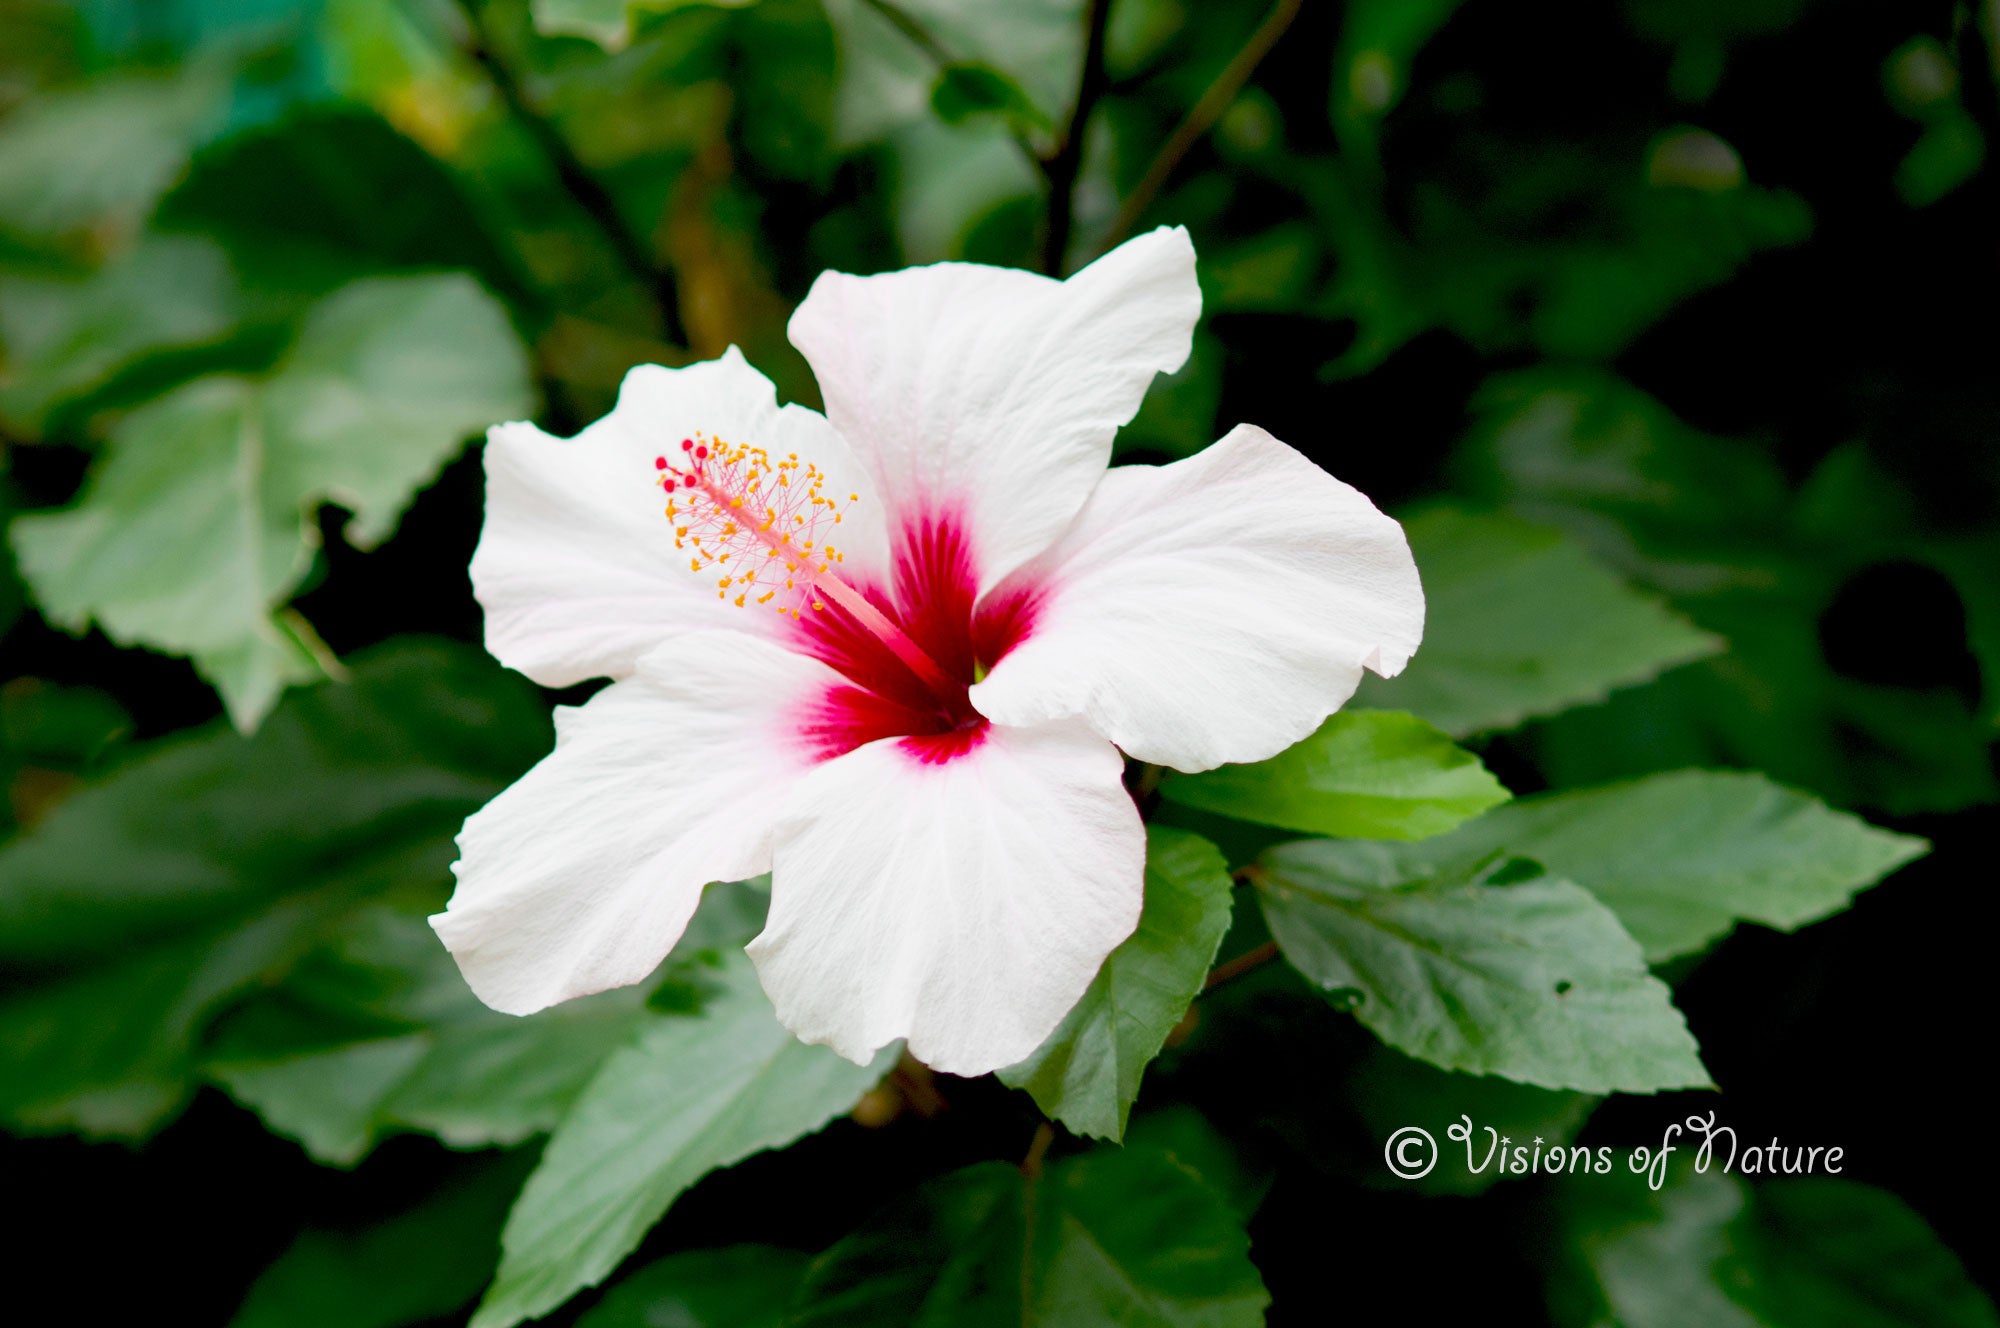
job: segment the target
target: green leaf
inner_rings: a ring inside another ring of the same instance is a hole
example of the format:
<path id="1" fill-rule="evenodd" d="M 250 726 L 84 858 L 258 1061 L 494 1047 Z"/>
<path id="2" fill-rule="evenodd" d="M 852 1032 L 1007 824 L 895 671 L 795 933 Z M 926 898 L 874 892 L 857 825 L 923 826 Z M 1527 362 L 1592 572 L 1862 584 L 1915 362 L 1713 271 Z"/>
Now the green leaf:
<path id="1" fill-rule="evenodd" d="M 218 1013 L 247 991 L 274 983 L 371 899 L 399 899 L 420 910 L 443 905 L 454 836 L 463 820 L 548 749 L 544 706 L 521 680 L 462 647 L 403 641 L 358 657 L 350 686 L 323 686 L 291 697 L 254 739 L 214 730 L 157 745 L 59 805 L 35 831 L 0 850 L 0 960 L 20 974 L 0 1003 L 0 1116 L 23 1128 L 133 1137 L 149 1133 L 179 1108 L 193 1087 L 198 1044 Z"/>
<path id="2" fill-rule="evenodd" d="M 1708 1086 L 1695 1044 L 1666 987 L 1648 972 L 1640 950 L 1608 909 L 1580 886 L 1538 873 L 1517 880 L 1525 863 L 1438 866 L 1425 847 L 1316 839 L 1278 846 L 1260 858 L 1259 893 L 1272 934 L 1293 966 L 1327 991 L 1351 994 L 1355 1016 L 1387 1043 L 1412 1056 L 1452 1070 L 1495 1075 L 1546 1088 L 1600 1093 Z"/>
<path id="3" fill-rule="evenodd" d="M 647 999 L 642 986 L 607 992 L 521 1018 L 494 1013 L 474 997 L 445 948 L 421 918 L 383 908 L 357 914 L 330 946 L 309 957 L 276 992 L 248 1007 L 221 1030 L 203 1069 L 277 1132 L 296 1138 L 320 1161 L 347 1166 L 357 1161 L 388 1131 L 407 1129 L 430 1132 L 455 1149 L 512 1144 L 553 1128 L 600 1064 L 628 1038 Z M 326 1045 L 328 1029 L 374 1021 L 383 1035 Z"/>
<path id="4" fill-rule="evenodd" d="M 1586 887 L 1613 910 L 1653 963 L 1699 950 L 1743 919 L 1789 931 L 1846 907 L 1857 892 L 1929 850 L 1925 840 L 1881 830 L 1753 773 L 1687 770 L 1620 784 L 1524 799 L 1469 824 L 1436 847 L 1442 855 L 1462 850 L 1468 860 L 1499 849 L 1540 862 L 1552 872 Z"/>
<path id="5" fill-rule="evenodd" d="M 219 687 L 237 725 L 248 731 L 263 717 L 285 683 L 309 678 L 322 651 L 301 619 L 274 616 L 311 566 L 318 533 L 312 514 L 322 501 L 336 501 L 353 513 L 345 533 L 357 547 L 370 547 L 390 534 L 406 503 L 476 429 L 527 413 L 532 400 L 523 350 L 497 303 L 463 275 L 435 275 L 356 281 L 313 308 L 289 356 L 263 380 L 211 376 L 188 384 L 127 417 L 112 434 L 110 450 L 75 509 L 16 519 L 11 533 L 22 573 L 52 621 L 78 633 L 94 620 L 114 641 L 186 654 Z"/>
<path id="6" fill-rule="evenodd" d="M 56 685 L 35 677 L 19 677 L 0 685 L 0 799 L 0 840 L 17 827 L 31 827 L 114 757 L 132 729 L 131 717 L 109 696 L 92 688 Z"/>
<path id="7" fill-rule="evenodd" d="M 795 1251 L 756 1244 L 681 1252 L 648 1264 L 614 1286 L 598 1303 L 576 1320 L 576 1328 L 782 1328 L 786 1309 L 808 1264 L 808 1255 Z"/>
<path id="8" fill-rule="evenodd" d="M 1360 0 L 1346 8 L 1331 93 L 1332 120 L 1346 143 L 1373 150 L 1373 124 L 1395 107 L 1407 89 L 1410 67 L 1419 52 L 1460 6 L 1463 0 Z"/>
<path id="9" fill-rule="evenodd" d="M 148 236 L 129 254 L 82 278 L 0 274 L 0 342 L 6 353 L 4 376 L 0 376 L 0 414 L 30 430 L 40 430 L 54 407 L 95 390 L 146 353 L 203 342 L 223 334 L 234 321 L 235 282 L 226 254 L 212 242 L 194 237 Z"/>
<path id="10" fill-rule="evenodd" d="M 1427 605 L 1425 640 L 1407 670 L 1395 680 L 1367 678 L 1356 697 L 1365 704 L 1409 710 L 1454 735 L 1515 727 L 1526 719 L 1602 700 L 1612 692 L 1724 648 L 1720 639 L 1698 630 L 1650 596 L 1631 589 L 1561 533 L 1504 516 L 1434 510 L 1405 523 L 1424 583 Z"/>
<path id="11" fill-rule="evenodd" d="M 1248 1237 L 1221 1197 L 1162 1154 L 1136 1150 L 1102 1150 L 1053 1163 L 1037 1177 L 1002 1162 L 980 1164 L 932 1181 L 815 1259 L 788 1321 L 789 1328 L 893 1328 L 944 1325 L 960 1328 L 1053 1328 L 1076 1324 L 1117 1324 L 1127 1328 L 1258 1328 L 1269 1298 L 1248 1255 Z"/>
<path id="12" fill-rule="evenodd" d="M 1160 786 L 1163 797 L 1183 805 L 1292 830 L 1349 838 L 1421 839 L 1440 834 L 1508 799 L 1508 792 L 1479 761 L 1422 720 L 1403 712 L 1358 710 L 1335 713 L 1314 734 L 1266 762 L 1220 768 L 1196 775 L 1169 775 Z"/>
<path id="13" fill-rule="evenodd" d="M 405 1211 L 357 1232 L 336 1232 L 314 1229 L 304 1232 L 254 1282 L 228 1328 L 398 1328 L 446 1316 L 471 1301 L 493 1270 L 505 1211 L 525 1175 L 530 1157 L 518 1154 L 482 1164 Z"/>
<path id="14" fill-rule="evenodd" d="M 120 73 L 35 97 L 0 124 L 0 229 L 38 237 L 56 235 L 105 222 L 128 228 L 140 221 L 185 167 L 193 146 L 216 127 L 229 83 L 228 70 L 217 60 L 192 61 L 176 74 Z"/>
<path id="15" fill-rule="evenodd" d="M 1146 1069 L 1199 992 L 1230 921 L 1232 883 L 1220 851 L 1199 836 L 1163 827 L 1149 827 L 1143 915 L 1134 934 L 1113 951 L 1080 1001 L 1046 1042 L 1026 1061 L 998 1072 L 1002 1082 L 1028 1091 L 1047 1114 L 1078 1133 L 1114 1139 L 1121 1137 Z"/>
<path id="16" fill-rule="evenodd" d="M 872 142 L 929 114 L 940 66 L 977 60 L 1019 87 L 1041 123 L 1062 123 L 1074 101 L 1083 51 L 1083 5 L 1080 0 L 1018 0 L 1005 6 L 969 5 L 957 0 L 899 0 L 893 7 L 906 22 L 895 22 L 867 0 L 832 0 L 825 7 L 838 39 L 840 81 L 835 112 L 840 145 L 849 147 Z"/>
<path id="17" fill-rule="evenodd" d="M 1749 183 L 1727 170 L 1728 187 L 1682 188 L 1631 170 L 1628 146 L 1605 152 L 1601 128 L 1509 142 L 1473 131 L 1462 139 L 1463 150 L 1501 154 L 1508 164 L 1505 187 L 1487 189 L 1438 188 L 1413 215 L 1388 203 L 1372 154 L 1373 121 L 1362 110 L 1400 98 L 1406 73 L 1390 52 L 1357 50 L 1343 72 L 1348 88 L 1334 90 L 1336 120 L 1351 151 L 1347 159 L 1322 158 L 1297 175 L 1337 255 L 1334 282 L 1318 313 L 1354 319 L 1359 325 L 1354 342 L 1328 369 L 1342 375 L 1365 372 L 1424 330 L 1442 325 L 1487 354 L 1538 348 L 1556 361 L 1611 358 L 1688 297 L 1727 279 L 1760 250 L 1800 243 L 1812 233 L 1812 212 L 1799 196 Z M 1413 25 L 1435 15 L 1434 0 L 1370 8 L 1406 12 Z M 1736 153 L 1711 135 L 1719 155 Z"/>
<path id="18" fill-rule="evenodd" d="M 1737 1231 L 1738 1246 L 1753 1260 L 1758 1273 L 1742 1295 L 1764 1322 L 1782 1328 L 1838 1323 L 1851 1328 L 1890 1328 L 1915 1322 L 1942 1328 L 1995 1328 L 2000 1322 L 1992 1301 L 1970 1279 L 1961 1263 L 1920 1216 L 1889 1192 L 1833 1177 L 1820 1176 L 1775 1182 L 1753 1190 L 1753 1232 Z"/>
<path id="19" fill-rule="evenodd" d="M 1621 1167 L 1609 1175 L 1566 1178 L 1557 1196 L 1566 1259 L 1556 1267 L 1550 1290 L 1557 1322 L 1581 1326 L 1614 1320 L 1625 1328 L 1676 1328 L 1695 1323 L 1723 1328 L 1897 1328 L 1916 1323 L 1938 1328 L 1993 1328 L 2000 1318 L 1955 1257 L 1917 1214 L 1888 1192 L 1829 1176 L 1791 1179 L 1755 1187 L 1720 1170 L 1720 1153 L 1709 1171 L 1675 1168 L 1657 1193 Z"/>
<path id="20" fill-rule="evenodd" d="M 931 92 L 932 109 L 948 124 L 958 124 L 978 115 L 995 114 L 1023 129 L 1052 127 L 1047 118 L 1013 79 L 988 65 L 972 63 L 956 63 L 941 69 Z"/>
<path id="21" fill-rule="evenodd" d="M 654 1017 L 600 1068 L 556 1131 L 507 1222 L 500 1270 L 472 1321 L 475 1328 L 501 1328 L 548 1312 L 582 1288 L 597 1284 L 629 1253 L 678 1196 L 703 1175 L 814 1132 L 845 1111 L 888 1071 L 900 1049 L 891 1046 L 869 1066 L 855 1066 L 825 1048 L 800 1043 L 777 1022 L 746 955 L 733 949 L 722 957 L 717 977 L 722 990 L 696 1014 Z"/>
<path id="22" fill-rule="evenodd" d="M 546 34 L 584 37 L 611 51 L 621 50 L 630 43 L 638 16 L 645 14 L 663 14 L 700 4 L 729 8 L 748 6 L 756 0 L 532 0 L 532 11 L 535 28 Z"/>
<path id="23" fill-rule="evenodd" d="M 1199 1112 L 1183 1103 L 1147 1112 L 1131 1125 L 1123 1144 L 1127 1150 L 1161 1152 L 1221 1196 L 1240 1222 L 1247 1223 L 1255 1213 L 1274 1181 L 1270 1169 L 1245 1156 Z"/>
<path id="24" fill-rule="evenodd" d="M 1909 813 L 1955 809 L 2000 797 L 1988 750 L 1994 731 L 1953 687 L 1879 685 L 1838 672 L 1826 655 L 1820 623 L 1848 580 L 1884 561 L 1921 561 L 1958 574 L 1961 585 L 1990 583 L 1991 552 L 1976 539 L 1943 545 L 1926 522 L 1898 510 L 1903 485 L 1853 447 L 1830 453 L 1798 496 L 1765 447 L 1697 432 L 1631 385 L 1600 371 L 1542 370 L 1500 377 L 1482 390 L 1460 471 L 1482 497 L 1563 527 L 1622 570 L 1665 594 L 1729 643 L 1728 654 L 1668 673 L 1649 686 L 1619 692 L 1603 708 L 1538 724 L 1532 736 L 1538 763 L 1553 784 L 1570 787 L 1694 764 L 1756 769 L 1843 806 Z"/>
<path id="25" fill-rule="evenodd" d="M 380 118 L 349 106 L 294 113 L 275 124 L 236 134 L 194 155 L 186 180 L 162 201 L 155 223 L 164 230 L 202 233 L 224 243 L 246 286 L 291 297 L 317 296 L 349 280 L 393 269 L 466 269 L 504 296 L 518 295 L 522 278 L 456 173 Z"/>

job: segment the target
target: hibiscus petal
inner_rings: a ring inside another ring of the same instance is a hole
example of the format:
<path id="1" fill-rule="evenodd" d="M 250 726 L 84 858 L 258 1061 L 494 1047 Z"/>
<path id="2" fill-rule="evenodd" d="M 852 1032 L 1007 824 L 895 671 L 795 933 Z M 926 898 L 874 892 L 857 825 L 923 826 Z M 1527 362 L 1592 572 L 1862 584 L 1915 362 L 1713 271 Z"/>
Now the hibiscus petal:
<path id="1" fill-rule="evenodd" d="M 1063 282 L 1017 270 L 951 262 L 863 278 L 830 272 L 819 278 L 789 324 L 789 337 L 813 366 L 832 421 L 869 468 L 898 528 L 942 520 L 966 528 L 982 589 L 1046 547 L 1075 515 L 1104 471 L 1116 429 L 1132 417 L 1155 373 L 1174 371 L 1186 360 L 1201 302 L 1187 232 L 1175 227 L 1136 237 Z"/>
<path id="2" fill-rule="evenodd" d="M 653 970 L 681 934 L 707 883 L 754 877 L 770 868 L 771 832 L 789 786 L 816 758 L 795 729 L 796 716 L 838 678 L 827 666 L 745 633 L 709 632 L 681 636 L 641 659 L 633 676 L 606 688 L 582 707 L 557 711 L 557 750 L 466 822 L 458 841 L 457 887 L 447 910 L 431 919 L 473 990 L 494 1009 L 523 1015 L 576 996 L 641 981 Z"/>
<path id="3" fill-rule="evenodd" d="M 820 767 L 797 785 L 778 837 L 769 925 L 748 947 L 781 1020 L 799 1036 L 860 1063 L 890 1041 L 906 1037 L 912 1054 L 940 1071 L 974 1076 L 1019 1061 L 1039 1046 L 1084 993 L 1106 955 L 1135 928 L 1141 906 L 1145 845 L 1141 818 L 1121 783 L 1122 763 L 1113 747 L 1077 723 L 1024 730 L 989 727 L 965 749 L 894 739 L 869 744 Z"/>
<path id="4" fill-rule="evenodd" d="M 641 365 L 627 375 L 614 411 L 572 439 L 557 439 L 526 423 L 501 424 L 490 431 L 485 456 L 488 490 L 486 524 L 470 567 L 475 593 L 486 612 L 486 646 L 498 659 L 546 686 L 563 686 L 596 676 L 626 677 L 639 657 L 675 632 L 706 627 L 774 634 L 777 615 L 748 612 L 716 597 L 713 580 L 693 573 L 686 554 L 676 551 L 654 460 L 697 431 L 812 459 L 846 492 L 863 493 L 842 526 L 849 557 L 860 569 L 884 566 L 883 518 L 845 444 L 821 415 L 799 406 L 778 407 L 774 386 L 732 347 L 719 359 L 675 369 Z"/>
<path id="5" fill-rule="evenodd" d="M 1062 541 L 996 591 L 981 612 L 1011 616 L 1012 648 L 969 693 L 975 708 L 998 723 L 1021 726 L 1077 715 L 1133 757 L 1187 771 L 1268 758 L 1309 734 L 1353 693 L 1364 667 L 1388 677 L 1402 670 L 1421 638 L 1425 601 L 1403 529 L 1364 497 L 1258 427 L 1241 426 L 1195 457 L 1161 467 L 1133 466 L 1110 470 Z"/>

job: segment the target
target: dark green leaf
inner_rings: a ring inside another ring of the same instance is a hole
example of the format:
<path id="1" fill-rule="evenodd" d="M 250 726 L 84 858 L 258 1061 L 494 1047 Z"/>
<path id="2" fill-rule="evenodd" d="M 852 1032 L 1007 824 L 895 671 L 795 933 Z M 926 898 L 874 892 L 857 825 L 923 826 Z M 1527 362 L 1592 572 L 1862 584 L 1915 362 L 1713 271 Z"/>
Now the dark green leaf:
<path id="1" fill-rule="evenodd" d="M 1257 1328 L 1269 1298 L 1248 1255 L 1248 1241 L 1238 1221 L 1218 1195 L 1164 1155 L 1136 1150 L 1100 1151 L 1054 1163 L 1034 1178 L 1003 1162 L 981 1164 L 933 1181 L 815 1259 L 788 1321 L 791 1328 L 916 1328 L 1033 1328 L 1114 1323 L 1132 1328 Z"/>
<path id="2" fill-rule="evenodd" d="M 1168 775 L 1160 787 L 1164 797 L 1187 806 L 1288 829 L 1350 838 L 1421 839 L 1440 834 L 1507 800 L 1509 794 L 1472 754 L 1459 748 L 1429 724 L 1407 713 L 1356 710 L 1335 713 L 1317 732 L 1272 759 L 1250 765 L 1226 766 L 1197 775 Z"/>
<path id="3" fill-rule="evenodd" d="M 1796 1328 L 1837 1323 L 1847 1328 L 1888 1328 L 1919 1323 L 1942 1328 L 1995 1328 L 2000 1322 L 1991 1299 L 1972 1282 L 1961 1263 L 1920 1216 L 1888 1192 L 1828 1175 L 1774 1182 L 1755 1188 L 1750 1208 L 1751 1230 L 1737 1229 L 1736 1244 L 1757 1271 L 1740 1296 L 1773 1328 Z"/>
<path id="4" fill-rule="evenodd" d="M 957 124 L 979 114 L 995 114 L 1023 128 L 1049 128 L 1049 123 L 1023 90 L 1011 78 L 988 65 L 960 63 L 941 69 L 931 93 L 932 108 L 947 124 Z"/>
<path id="5" fill-rule="evenodd" d="M 1436 847 L 1443 855 L 1462 850 L 1469 860 L 1498 849 L 1539 861 L 1552 872 L 1585 886 L 1613 910 L 1653 963 L 1700 949 L 1742 919 L 1789 931 L 1845 907 L 1857 892 L 1928 850 L 1924 840 L 1880 830 L 1754 773 L 1680 771 L 1622 784 L 1524 799 L 1471 823 Z"/>
<path id="6" fill-rule="evenodd" d="M 461 821 L 547 750 L 546 715 L 528 687 L 484 658 L 458 647 L 400 642 L 358 658 L 350 686 L 323 686 L 290 699 L 253 740 L 215 731 L 162 744 L 60 804 L 36 831 L 0 851 L 0 956 L 25 974 L 0 1005 L 0 1115 L 24 1127 L 129 1136 L 147 1133 L 175 1111 L 191 1089 L 199 1040 L 214 1017 L 245 990 L 277 980 L 371 898 L 401 898 L 422 909 L 442 905 Z"/>
<path id="7" fill-rule="evenodd" d="M 687 1187 L 711 1171 L 812 1133 L 846 1110 L 886 1072 L 900 1049 L 891 1046 L 870 1066 L 854 1066 L 826 1048 L 801 1044 L 776 1020 L 747 956 L 733 949 L 722 958 L 718 979 L 723 989 L 695 1014 L 652 1017 L 626 1046 L 605 1061 L 556 1131 L 507 1222 L 500 1270 L 473 1320 L 475 1328 L 502 1328 L 547 1312 L 608 1274 Z"/>
<path id="8" fill-rule="evenodd" d="M 1533 737 L 1544 773 L 1557 785 L 1587 784 L 1689 764 L 1755 768 L 1846 807 L 1879 807 L 1897 813 L 1952 809 L 2000 797 L 1988 750 L 1994 732 L 1956 688 L 1921 682 L 1896 686 L 1839 672 L 1827 656 L 1821 621 L 1846 584 L 1881 561 L 1937 565 L 1974 589 L 1967 606 L 1977 608 L 1991 558 L 1979 539 L 1940 543 L 1898 503 L 1900 485 L 1854 447 L 1830 454 L 1796 498 L 1768 451 L 1749 442 L 1707 436 L 1687 427 L 1645 394 L 1605 373 L 1548 370 L 1497 379 L 1481 396 L 1482 423 L 1471 436 L 1462 469 L 1487 497 L 1561 526 L 1626 572 L 1673 597 L 1704 626 L 1729 639 L 1729 653 L 1613 696 L 1604 708 L 1539 725 Z"/>
<path id="9" fill-rule="evenodd" d="M 1194 1108 L 1179 1104 L 1146 1112 L 1130 1126 L 1123 1145 L 1129 1150 L 1150 1151 L 1165 1154 L 1221 1196 L 1240 1222 L 1247 1223 L 1257 1210 L 1274 1180 L 1270 1169 L 1242 1153 Z"/>
<path id="10" fill-rule="evenodd" d="M 1425 640 L 1406 671 L 1394 680 L 1366 679 L 1357 698 L 1367 704 L 1410 710 L 1455 735 L 1513 727 L 1528 718 L 1602 700 L 1612 692 L 1723 648 L 1720 640 L 1695 628 L 1651 597 L 1630 588 L 1560 533 L 1511 518 L 1438 510 L 1405 524 L 1424 583 L 1427 605 Z"/>
<path id="11" fill-rule="evenodd" d="M 1707 1086 L 1695 1044 L 1666 987 L 1648 973 L 1639 948 L 1608 909 L 1579 886 L 1538 873 L 1501 885 L 1525 864 L 1438 867 L 1422 847 L 1313 839 L 1279 846 L 1260 859 L 1259 894 L 1272 932 L 1290 962 L 1323 989 L 1352 996 L 1356 1018 L 1397 1049 L 1448 1069 L 1499 1076 L 1542 1087 L 1596 1093 Z"/>
<path id="12" fill-rule="evenodd" d="M 1936 1328 L 1994 1328 L 1995 1309 L 1922 1219 L 1887 1192 L 1827 1175 L 1785 1180 L 1752 1189 L 1735 1175 L 1722 1174 L 1719 1153 L 1707 1172 L 1675 1168 L 1657 1193 L 1621 1165 L 1610 1174 L 1568 1177 L 1558 1197 L 1568 1261 L 1559 1265 L 1550 1292 L 1559 1321 L 1581 1327 L 1614 1319 L 1625 1328 L 1675 1328 L 1696 1323 L 1723 1328 L 1900 1328 L 1918 1323 Z"/>
<path id="13" fill-rule="evenodd" d="M 224 1028 L 203 1069 L 276 1131 L 298 1139 L 320 1161 L 351 1166 L 385 1133 L 397 1129 L 425 1130 L 457 1149 L 516 1142 L 553 1128 L 602 1061 L 628 1038 L 646 1002 L 645 988 L 629 988 L 572 1001 L 525 1018 L 496 1014 L 471 995 L 450 956 L 421 918 L 381 908 L 356 915 L 330 947 L 312 955 L 273 997 L 262 998 Z M 383 1029 L 383 1035 L 324 1045 L 329 1030 L 370 1020 Z"/>
<path id="14" fill-rule="evenodd" d="M 343 107 L 296 114 L 268 127 L 235 135 L 195 155 L 186 181 L 161 202 L 158 226 L 212 236 L 225 243 L 244 281 L 261 292 L 319 295 L 343 282 L 389 269 L 464 268 L 504 295 L 515 295 L 521 278 L 455 174 L 376 116 Z"/>
<path id="15" fill-rule="evenodd" d="M 1463 0 L 1360 0 L 1346 8 L 1331 90 L 1331 110 L 1334 123 L 1347 143 L 1372 150 L 1372 124 L 1391 111 L 1407 90 L 1410 67 L 1418 53 L 1434 34 L 1456 12 Z"/>
<path id="16" fill-rule="evenodd" d="M 767 1246 L 743 1245 L 678 1253 L 648 1264 L 619 1282 L 593 1307 L 577 1319 L 577 1328 L 779 1328 L 809 1260 L 804 1253 Z"/>
<path id="17" fill-rule="evenodd" d="M 373 1226 L 352 1232 L 305 1231 L 254 1283 L 228 1328 L 394 1328 L 440 1318 L 472 1301 L 497 1260 L 499 1231 L 507 1208 L 527 1171 L 528 1156 L 516 1155 L 481 1165 L 411 1208 Z"/>
<path id="18" fill-rule="evenodd" d="M 1045 1113 L 1078 1133 L 1118 1139 L 1122 1134 L 1145 1071 L 1200 990 L 1230 920 L 1232 883 L 1222 856 L 1212 843 L 1182 831 L 1155 827 L 1149 828 L 1144 907 L 1136 933 L 1114 950 L 1076 1007 L 1031 1058 L 998 1073 L 1003 1083 L 1028 1090 Z"/>

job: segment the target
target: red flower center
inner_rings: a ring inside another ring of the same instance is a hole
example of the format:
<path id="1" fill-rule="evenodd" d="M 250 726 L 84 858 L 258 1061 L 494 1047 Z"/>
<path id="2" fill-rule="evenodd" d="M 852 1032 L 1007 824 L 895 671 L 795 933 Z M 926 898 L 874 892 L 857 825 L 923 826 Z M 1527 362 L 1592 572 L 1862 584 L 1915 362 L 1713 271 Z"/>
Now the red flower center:
<path id="1" fill-rule="evenodd" d="M 847 681 L 828 689 L 811 709 L 802 728 L 818 759 L 829 759 L 871 741 L 900 736 L 903 750 L 925 763 L 943 763 L 978 748 L 989 724 L 968 702 L 968 687 L 1030 633 L 1038 596 L 1012 592 L 1002 600 L 976 601 L 978 578 L 965 522 L 954 512 L 936 511 L 906 522 L 894 539 L 891 588 L 864 587 L 863 596 L 939 669 L 941 683 L 929 682 L 874 630 L 837 604 L 794 620 L 799 648 L 837 669 Z"/>
<path id="2" fill-rule="evenodd" d="M 1031 630 L 1038 595 L 1019 592 L 979 605 L 975 555 L 961 514 L 941 507 L 908 520 L 894 534 L 890 587 L 851 581 L 838 569 L 846 560 L 830 539 L 843 518 L 841 500 L 825 492 L 826 476 L 794 454 L 774 459 L 763 449 L 699 435 L 681 442 L 679 459 L 655 458 L 677 550 L 689 557 L 692 572 L 715 574 L 719 597 L 740 607 L 768 607 L 787 617 L 798 648 L 835 668 L 847 681 L 828 688 L 800 719 L 799 733 L 817 760 L 827 760 L 874 740 L 901 737 L 904 750 L 923 763 L 942 763 L 978 748 L 989 726 L 968 701 L 968 688 Z"/>

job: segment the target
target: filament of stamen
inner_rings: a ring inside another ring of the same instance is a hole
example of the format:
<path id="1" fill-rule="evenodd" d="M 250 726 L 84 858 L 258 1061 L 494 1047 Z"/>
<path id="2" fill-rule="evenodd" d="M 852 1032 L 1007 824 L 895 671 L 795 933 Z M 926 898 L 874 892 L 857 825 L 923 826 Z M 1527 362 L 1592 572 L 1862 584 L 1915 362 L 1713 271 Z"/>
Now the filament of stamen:
<path id="1" fill-rule="evenodd" d="M 679 464 L 657 457 L 658 482 L 667 495 L 666 514 L 673 526 L 676 549 L 689 554 L 692 571 L 718 570 L 717 596 L 740 607 L 768 606 L 799 620 L 807 607 L 818 613 L 829 601 L 848 613 L 879 640 L 942 700 L 960 689 L 922 648 L 833 569 L 845 557 L 826 537 L 843 520 L 840 502 L 824 492 L 827 476 L 792 453 L 774 460 L 766 450 L 699 435 L 681 442 Z"/>

